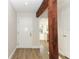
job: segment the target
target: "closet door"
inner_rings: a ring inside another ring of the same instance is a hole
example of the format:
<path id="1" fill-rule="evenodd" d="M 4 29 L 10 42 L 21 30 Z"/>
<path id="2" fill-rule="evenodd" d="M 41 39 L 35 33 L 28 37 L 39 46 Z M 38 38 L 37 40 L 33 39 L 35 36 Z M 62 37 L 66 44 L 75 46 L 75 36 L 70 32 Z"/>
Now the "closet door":
<path id="1" fill-rule="evenodd" d="M 17 32 L 18 45 L 18 48 L 32 48 L 32 39 L 33 41 L 32 36 L 32 26 L 33 28 L 32 24 L 32 20 L 29 18 L 25 18 L 21 17 L 18 21 L 18 25 L 17 23 L 18 26 L 17 27 L 18 31 L 17 29 L 18 34 Z"/>

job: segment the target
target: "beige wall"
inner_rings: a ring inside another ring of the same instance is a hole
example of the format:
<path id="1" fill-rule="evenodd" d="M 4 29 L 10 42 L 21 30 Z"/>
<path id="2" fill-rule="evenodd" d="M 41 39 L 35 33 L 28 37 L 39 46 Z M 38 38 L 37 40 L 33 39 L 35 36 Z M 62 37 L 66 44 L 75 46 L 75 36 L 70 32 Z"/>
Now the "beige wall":
<path id="1" fill-rule="evenodd" d="M 16 23 L 17 19 L 16 20 L 17 16 L 16 18 L 16 13 L 12 7 L 12 6 L 9 1 L 8 8 L 8 58 L 10 56 L 13 51 L 16 47 L 17 34 L 17 27 Z"/>

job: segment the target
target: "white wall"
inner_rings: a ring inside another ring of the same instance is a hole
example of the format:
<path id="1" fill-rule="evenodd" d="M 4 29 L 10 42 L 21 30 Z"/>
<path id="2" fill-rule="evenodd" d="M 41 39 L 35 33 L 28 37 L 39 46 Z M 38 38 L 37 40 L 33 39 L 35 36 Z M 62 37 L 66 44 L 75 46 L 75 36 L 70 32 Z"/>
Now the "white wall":
<path id="1" fill-rule="evenodd" d="M 32 27 L 30 28 L 34 29 L 31 31 L 33 31 L 32 35 L 32 39 L 33 40 L 28 41 L 28 38 L 25 39 L 27 40 L 26 44 L 26 47 L 23 48 L 38 48 L 40 47 L 39 34 L 39 22 L 38 24 L 39 20 L 40 19 L 37 19 L 34 13 L 24 13 L 20 12 L 22 13 L 17 13 L 17 27 L 19 30 L 18 22 L 21 20 L 25 20 L 23 19 L 27 20 L 28 23 L 28 20 L 32 21 Z M 17 40 L 17 44 L 18 42 L 19 44 L 18 43 L 17 46 L 19 49 L 19 45 L 20 43 L 18 37 Z M 29 47 L 30 43 L 28 44 L 27 42 L 30 42 L 32 41 L 31 45 L 33 46 L 31 47 L 30 46 Z M 27 26 L 27 23 L 26 24 Z M 30 23 L 29 22 L 29 24 L 30 24 Z M 18 33 L 18 30 L 17 31 Z M 29 31 L 29 30 L 28 29 L 28 31 Z M 17 35 L 18 35 L 18 34 L 17 33 Z M 20 46 L 20 48 L 21 48 L 21 47 Z"/>
<path id="2" fill-rule="evenodd" d="M 16 43 L 17 37 L 16 33 L 17 35 L 17 24 L 16 26 L 17 20 L 16 13 L 11 4 L 10 3 L 9 1 L 8 8 L 8 58 L 12 53 L 15 48 L 16 48 Z M 5 34 L 5 33 L 4 32 L 4 34 Z"/>
<path id="3" fill-rule="evenodd" d="M 70 9 L 69 5 L 69 1 L 67 0 L 61 0 L 61 3 L 60 0 L 58 0 L 58 32 L 59 38 L 58 36 L 59 41 L 58 39 L 59 43 L 59 52 L 65 56 L 70 57 L 70 10 L 69 7 Z"/>
<path id="4" fill-rule="evenodd" d="M 39 32 L 39 19 L 35 17 L 33 19 L 33 34 L 34 32 L 33 41 L 33 46 L 35 47 L 39 47 L 40 49 L 40 45 Z"/>

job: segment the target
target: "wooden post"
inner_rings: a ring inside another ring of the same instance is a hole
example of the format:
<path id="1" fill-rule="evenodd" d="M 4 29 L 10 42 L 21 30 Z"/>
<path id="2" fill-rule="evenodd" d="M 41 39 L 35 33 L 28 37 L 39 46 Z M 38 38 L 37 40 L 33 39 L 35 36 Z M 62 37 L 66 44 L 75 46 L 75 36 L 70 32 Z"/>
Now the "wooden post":
<path id="1" fill-rule="evenodd" d="M 58 52 L 58 38 L 57 25 L 57 0 L 49 0 L 48 3 L 48 17 L 49 31 L 49 59 L 58 59 L 58 55 L 59 57 Z"/>

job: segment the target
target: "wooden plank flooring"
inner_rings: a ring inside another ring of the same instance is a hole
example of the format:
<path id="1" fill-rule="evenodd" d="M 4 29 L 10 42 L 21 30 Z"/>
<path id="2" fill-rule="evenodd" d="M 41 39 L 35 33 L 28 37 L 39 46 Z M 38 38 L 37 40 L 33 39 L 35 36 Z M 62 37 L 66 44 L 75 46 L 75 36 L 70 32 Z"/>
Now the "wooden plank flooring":
<path id="1" fill-rule="evenodd" d="M 49 59 L 49 58 L 46 52 L 44 52 L 40 53 L 40 49 L 31 49 L 19 48 L 18 50 L 17 48 L 12 58 L 13 59 Z M 45 51 L 46 51 L 46 50 L 45 49 Z"/>
<path id="2" fill-rule="evenodd" d="M 12 58 L 13 59 L 41 59 L 40 52 L 40 50 L 38 49 L 27 49 L 23 48 L 25 49 L 21 48 L 17 48 L 19 49 L 16 49 L 15 53 Z"/>
<path id="3" fill-rule="evenodd" d="M 20 48 L 16 49 L 16 50 L 12 58 L 13 59 L 49 59 L 47 53 L 44 52 L 43 54 L 40 53 L 40 49 L 31 49 L 33 48 L 29 49 L 23 48 Z M 61 54 L 59 59 L 69 59 L 63 56 Z"/>

